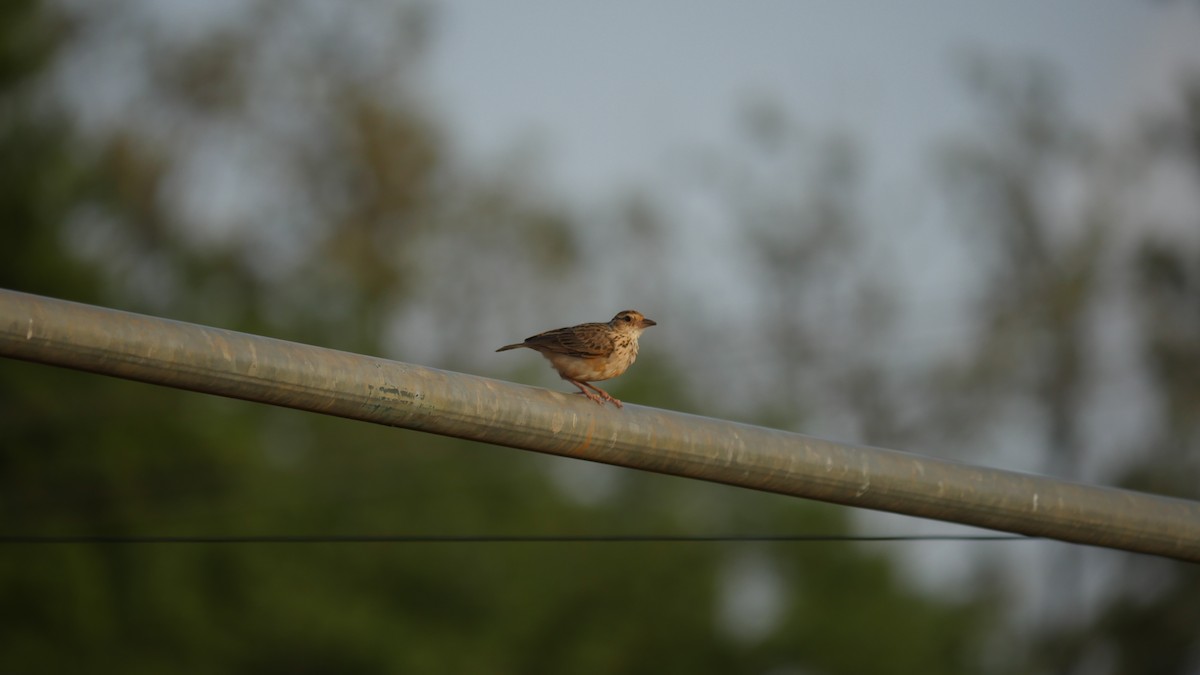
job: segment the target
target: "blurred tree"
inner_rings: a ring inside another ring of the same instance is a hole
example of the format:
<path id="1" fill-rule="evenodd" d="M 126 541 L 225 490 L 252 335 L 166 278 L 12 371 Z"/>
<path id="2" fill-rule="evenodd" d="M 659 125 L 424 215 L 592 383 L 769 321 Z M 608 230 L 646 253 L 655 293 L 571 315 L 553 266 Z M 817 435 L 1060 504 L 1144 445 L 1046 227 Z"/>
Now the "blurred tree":
<path id="1" fill-rule="evenodd" d="M 62 243 L 57 225 L 68 217 L 70 196 L 87 190 L 85 161 L 73 154 L 68 140 L 62 135 L 63 120 L 47 118 L 37 106 L 35 77 L 43 68 L 53 52 L 59 26 L 37 10 L 36 0 L 18 0 L 0 7 L 0 184 L 0 225 L 5 245 L 0 247 L 0 286 L 11 288 L 38 288 L 51 295 L 73 289 L 85 294 L 95 280 L 90 269 L 60 254 Z M 96 299 L 93 293 L 84 299 Z"/>
<path id="2" fill-rule="evenodd" d="M 981 141 L 958 144 L 948 153 L 946 173 L 951 193 L 962 208 L 960 221 L 970 224 L 971 252 L 981 270 L 982 291 L 975 307 L 979 328 L 974 357 L 956 376 L 960 386 L 947 389 L 946 401 L 964 414 L 957 417 L 975 428 L 981 420 L 1008 424 L 1004 411 L 1031 397 L 1040 417 L 1035 426 L 1043 436 L 1038 445 L 1050 474 L 1078 476 L 1082 441 L 1080 425 L 1088 365 L 1089 312 L 1101 299 L 1097 270 L 1110 224 L 1086 211 L 1072 223 L 1057 212 L 1055 200 L 1087 155 L 1087 141 L 1060 108 L 1056 78 L 1042 68 L 1007 70 L 978 61 L 971 70 L 983 109 L 989 112 L 992 132 Z"/>
<path id="3" fill-rule="evenodd" d="M 722 382 L 724 397 L 709 404 L 727 414 L 731 398 L 750 402 L 754 422 L 812 433 L 831 433 L 845 440 L 899 446 L 911 435 L 901 417 L 904 393 L 883 349 L 892 336 L 900 288 L 887 279 L 892 269 L 870 253 L 877 231 L 863 210 L 867 169 L 854 139 L 845 134 L 811 137 L 771 104 L 750 106 L 744 119 L 745 145 L 736 155 L 715 153 L 703 157 L 702 190 L 721 217 L 734 224 L 741 246 L 725 252 L 728 257 L 745 256 L 753 308 L 744 315 L 714 317 L 712 323 L 722 328 L 737 327 L 737 349 L 730 349 L 730 334 L 722 329 L 706 350 L 722 354 L 704 374 Z M 855 586 L 882 581 L 906 588 L 884 560 L 831 575 L 821 570 L 839 568 L 840 555 L 824 551 L 800 562 L 775 549 L 763 555 L 767 565 L 777 566 L 792 587 L 792 603 L 825 608 L 827 612 L 786 611 L 780 620 L 785 628 L 764 639 L 763 654 L 777 654 L 775 663 L 822 672 L 857 672 L 880 669 L 877 658 L 894 644 L 908 644 L 910 650 L 888 656 L 888 668 L 904 671 L 956 668 L 1003 671 L 1007 662 L 990 654 L 985 641 L 999 629 L 995 619 L 998 600 L 985 589 L 953 597 L 962 614 L 893 616 L 903 606 L 875 597 L 869 619 L 861 613 L 839 616 L 831 605 L 856 595 Z M 767 505 L 750 495 L 734 494 L 723 505 L 753 522 L 762 519 Z M 837 517 L 837 528 L 849 528 L 845 511 L 796 506 L 796 519 L 806 510 L 813 523 Z M 835 648 L 800 657 L 811 645 L 800 634 Z M 861 638 L 886 634 L 881 644 L 864 645 Z M 951 625 L 968 629 L 960 641 Z M 943 642 L 927 641 L 933 633 L 948 638 Z M 702 341 L 709 325 L 696 330 Z M 810 585 L 807 579 L 828 579 Z"/>
<path id="4" fill-rule="evenodd" d="M 1056 476 L 1083 480 L 1084 426 L 1095 369 L 1096 307 L 1105 300 L 1101 274 L 1111 221 L 1085 208 L 1065 215 L 1059 204 L 1067 181 L 1079 174 L 1091 145 L 1063 111 L 1057 93 L 1061 88 L 1053 74 L 1037 64 L 1007 69 L 981 59 L 970 62 L 969 74 L 989 127 L 988 135 L 952 146 L 945 159 L 948 184 L 978 266 L 979 297 L 974 304 L 976 335 L 968 358 L 946 366 L 945 377 L 933 390 L 944 423 L 967 433 L 1014 436 L 1026 443 L 1035 468 Z M 1059 551 L 1046 576 L 1056 600 L 1041 607 L 1047 623 L 1076 620 L 1082 599 L 1079 547 Z"/>
<path id="5" fill-rule="evenodd" d="M 894 336 L 901 288 L 891 279 L 895 269 L 878 258 L 880 227 L 867 216 L 869 169 L 857 141 L 845 131 L 820 136 L 808 134 L 779 109 L 764 102 L 748 107 L 742 119 L 746 149 L 732 159 L 719 155 L 706 159 L 705 188 L 724 219 L 735 224 L 741 247 L 728 255 L 743 258 L 753 308 L 736 321 L 753 329 L 740 329 L 738 340 L 745 347 L 718 362 L 726 369 L 710 378 L 739 383 L 738 398 L 749 403 L 755 423 L 881 445 L 901 446 L 907 438 L 892 389 L 898 381 L 884 349 Z"/>
<path id="6" fill-rule="evenodd" d="M 439 130 L 413 99 L 408 74 L 428 31 L 429 13 L 383 0 L 342 7 L 260 0 L 182 20 L 155 4 L 7 4 L 0 58 L 5 109 L 0 142 L 21 152 L 0 166 L 11 246 L 3 248 L 4 285 L 364 352 L 419 352 L 438 364 L 467 359 L 494 297 L 519 297 L 562 280 L 579 258 L 580 227 L 554 197 L 534 192 L 519 175 L 481 176 L 453 165 Z M 909 589 L 884 556 L 847 546 L 775 545 L 747 553 L 744 547 L 678 544 L 329 546 L 12 546 L 0 560 L 0 670 L 7 672 L 384 672 L 659 672 L 665 667 L 694 672 L 813 670 L 830 673 L 988 670 L 986 640 L 995 603 L 980 595 L 939 601 Z M 629 475 L 606 497 L 588 503 L 557 490 L 548 476 L 571 462 L 18 363 L 0 362 L 0 516 L 6 532 L 35 534 L 604 533 L 845 531 L 844 511 L 661 476 Z M 650 360 L 640 383 L 648 400 L 686 401 L 676 372 Z M 48 71 L 39 94 L 59 118 L 22 106 L 26 84 Z M 630 228 L 656 237 L 648 208 L 633 208 Z M 741 598 L 746 583 L 762 588 L 759 607 Z M 847 195 L 817 214 L 822 219 L 850 207 Z"/>
<path id="7" fill-rule="evenodd" d="M 1049 473 L 1073 479 L 1123 483 L 1133 488 L 1195 499 L 1197 491 L 1196 373 L 1200 371 L 1200 270 L 1194 223 L 1181 226 L 1146 224 L 1133 181 L 1154 182 L 1154 163 L 1135 159 L 1167 146 L 1177 162 L 1181 150 L 1192 176 L 1200 175 L 1194 118 L 1160 126 L 1146 138 L 1172 138 L 1168 144 L 1090 139 L 1058 104 L 1058 81 L 1041 68 L 1007 69 L 979 62 L 972 72 L 992 124 L 989 135 L 953 146 L 947 157 L 947 174 L 961 222 L 971 224 L 972 253 L 981 268 L 976 337 L 968 356 L 948 363 L 930 383 L 931 433 L 993 438 L 996 445 L 1034 450 Z M 1073 547 L 1058 555 L 1040 602 L 1044 617 L 1026 628 L 1033 672 L 1090 672 L 1098 662 L 1110 664 L 1104 672 L 1190 673 L 1198 667 L 1194 631 L 1200 577 L 1188 566 L 1134 556 L 1120 557 L 1119 567 L 1102 574 L 1107 582 L 1083 603 L 1092 557 Z M 1149 389 L 1149 402 L 1101 396 L 1118 363 L 1139 364 L 1133 379 Z M 1154 422 L 1139 421 L 1140 434 L 1120 433 L 1126 410 L 1148 409 Z M 1093 450 L 1102 439 L 1120 463 Z M 1128 338 L 1115 339 L 1122 325 L 1133 326 Z M 1097 467 L 1122 466 L 1115 474 Z"/>
<path id="8" fill-rule="evenodd" d="M 1155 423 L 1128 453 L 1138 459 L 1123 470 L 1119 483 L 1137 489 L 1200 500 L 1200 355 L 1200 238 L 1200 214 L 1192 213 L 1177 221 L 1132 223 L 1146 235 L 1135 240 L 1122 259 L 1140 331 L 1136 347 L 1147 372 L 1156 403 Z M 1048 672 L 1063 672 L 1063 665 L 1104 660 L 1115 675 L 1139 673 L 1188 674 L 1200 669 L 1195 627 L 1200 624 L 1200 572 L 1193 566 L 1131 556 L 1112 575 L 1118 582 L 1095 613 L 1079 626 L 1050 636 L 1044 647 Z M 1146 163 L 1145 177 L 1153 176 L 1155 170 L 1178 171 L 1200 189 L 1200 77 L 1191 77 L 1180 86 L 1184 107 L 1179 114 L 1150 120 L 1139 153 Z"/>

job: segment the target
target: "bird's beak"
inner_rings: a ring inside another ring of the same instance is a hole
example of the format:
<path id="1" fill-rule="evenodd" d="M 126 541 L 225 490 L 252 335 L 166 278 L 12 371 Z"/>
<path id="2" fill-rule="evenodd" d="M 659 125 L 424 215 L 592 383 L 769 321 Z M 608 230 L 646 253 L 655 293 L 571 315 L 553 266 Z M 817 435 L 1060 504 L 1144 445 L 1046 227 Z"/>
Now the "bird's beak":
<path id="1" fill-rule="evenodd" d="M 643 328 L 657 325 L 656 321 L 643 317 L 641 324 Z"/>

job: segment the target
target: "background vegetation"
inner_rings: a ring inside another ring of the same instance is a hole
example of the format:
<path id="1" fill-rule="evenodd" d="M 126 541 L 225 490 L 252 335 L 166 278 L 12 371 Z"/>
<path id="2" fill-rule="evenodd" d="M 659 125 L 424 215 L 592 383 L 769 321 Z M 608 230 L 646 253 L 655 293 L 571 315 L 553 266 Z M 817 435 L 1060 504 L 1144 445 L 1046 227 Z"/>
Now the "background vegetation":
<path id="1" fill-rule="evenodd" d="M 906 321 L 915 303 L 880 252 L 905 232 L 876 219 L 860 188 L 869 166 L 853 137 L 812 138 L 770 105 L 746 113 L 744 147 L 735 153 L 697 153 L 690 175 L 716 212 L 739 224 L 736 257 L 755 271 L 742 317 L 715 314 L 671 268 L 683 232 L 654 194 L 631 195 L 599 224 L 538 186 L 536 165 L 483 170 L 454 162 L 449 139 L 410 84 L 430 35 L 430 9 L 364 3 L 390 31 L 389 48 L 369 51 L 336 20 L 318 21 L 284 2 L 250 2 L 245 25 L 174 42 L 142 26 L 147 75 L 127 116 L 81 108 L 52 83 L 71 78 L 70 61 L 113 46 L 115 20 L 101 10 L 15 0 L 0 5 L 0 286 L 471 372 L 553 384 L 541 362 L 491 359 L 490 348 L 543 327 L 612 313 L 608 304 L 575 314 L 575 303 L 614 274 L 616 286 L 596 293 L 661 319 L 637 367 L 612 390 L 638 402 L 978 461 L 1017 445 L 1016 467 L 1190 498 L 1200 498 L 1200 224 L 1195 213 L 1169 224 L 1145 206 L 1162 179 L 1200 181 L 1200 78 L 1179 83 L 1185 108 L 1114 144 L 1081 127 L 1058 105 L 1055 75 L 1036 66 L 975 64 L 967 77 L 979 100 L 979 131 L 947 141 L 938 167 L 954 222 L 943 250 L 970 260 L 964 335 L 952 348 Z M 1190 673 L 1199 668 L 1200 576 L 1192 565 L 1047 543 L 948 545 L 649 544 L 5 546 L 0 557 L 0 672 L 403 672 Z M 576 534 L 839 533 L 916 524 L 858 518 L 844 509 L 483 446 L 20 363 L 0 361 L 0 530 L 9 534 Z M 220 180 L 245 183 L 253 210 L 220 210 L 205 196 Z M 1096 419 L 1134 406 L 1155 424 L 1112 435 Z M 731 347 L 729 326 L 748 319 L 758 328 Z M 1061 185 L 1073 185 L 1073 208 L 1061 207 Z"/>

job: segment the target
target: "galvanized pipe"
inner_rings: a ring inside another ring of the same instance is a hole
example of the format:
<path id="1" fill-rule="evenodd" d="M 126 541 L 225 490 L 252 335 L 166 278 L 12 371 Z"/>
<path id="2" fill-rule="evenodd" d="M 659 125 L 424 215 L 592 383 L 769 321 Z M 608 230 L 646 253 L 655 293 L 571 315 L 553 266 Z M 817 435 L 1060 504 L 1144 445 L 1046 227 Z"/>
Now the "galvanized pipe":
<path id="1" fill-rule="evenodd" d="M 0 289 L 0 355 L 140 381 L 495 444 L 824 501 L 1090 545 L 1134 551 L 1200 562 L 1200 503 L 965 464 L 895 451 L 840 443 L 776 430 L 628 404 L 622 409 L 603 407 L 574 395 L 301 344 L 9 291 Z"/>

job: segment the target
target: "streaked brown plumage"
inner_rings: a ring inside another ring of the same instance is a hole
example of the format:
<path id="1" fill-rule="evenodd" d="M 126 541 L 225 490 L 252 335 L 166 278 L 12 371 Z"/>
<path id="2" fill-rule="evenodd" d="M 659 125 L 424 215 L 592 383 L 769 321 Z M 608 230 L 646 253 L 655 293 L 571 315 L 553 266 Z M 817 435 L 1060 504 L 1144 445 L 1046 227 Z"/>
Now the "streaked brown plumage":
<path id="1" fill-rule="evenodd" d="M 562 378 L 578 387 L 585 396 L 601 405 L 608 401 L 621 408 L 621 402 L 603 390 L 589 383 L 610 379 L 623 373 L 634 361 L 638 353 L 638 339 L 645 328 L 657 324 L 635 310 L 624 310 L 607 323 L 588 323 L 547 331 L 528 338 L 523 342 L 502 346 L 497 352 L 526 347 L 537 351 L 547 358 Z"/>

